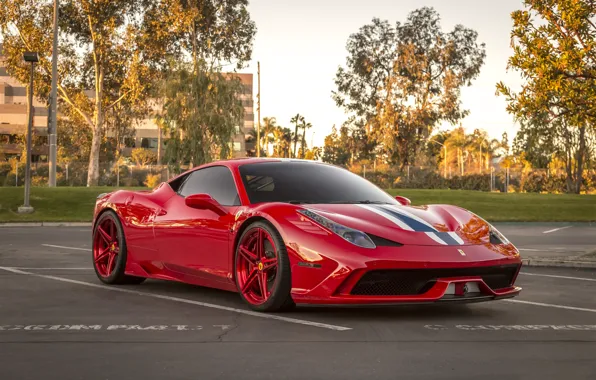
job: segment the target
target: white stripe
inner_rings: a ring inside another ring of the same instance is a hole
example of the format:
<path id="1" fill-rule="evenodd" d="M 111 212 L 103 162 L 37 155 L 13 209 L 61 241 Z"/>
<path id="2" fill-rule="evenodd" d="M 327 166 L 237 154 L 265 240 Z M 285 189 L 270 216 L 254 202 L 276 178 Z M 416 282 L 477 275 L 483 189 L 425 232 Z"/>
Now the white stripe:
<path id="1" fill-rule="evenodd" d="M 441 244 L 446 245 L 448 244 L 444 241 L 437 235 L 433 232 L 425 232 L 427 236 L 428 236 L 435 241 Z"/>
<path id="2" fill-rule="evenodd" d="M 448 232 L 448 233 L 458 244 L 463 245 L 464 243 L 463 239 L 460 239 L 462 238 L 458 236 L 456 232 Z"/>
<path id="3" fill-rule="evenodd" d="M 397 206 L 382 205 L 381 207 L 399 213 L 403 215 L 411 218 L 419 222 L 420 223 L 425 225 L 437 232 L 438 232 L 432 225 L 423 219 Z"/>
<path id="4" fill-rule="evenodd" d="M 522 248 L 518 248 L 519 251 L 528 251 L 537 252 L 542 251 L 544 250 L 534 249 Z"/>
<path id="5" fill-rule="evenodd" d="M 543 232 L 543 234 L 546 234 L 554 232 L 565 229 L 573 227 L 574 226 L 564 226 L 566 227 L 562 227 L 549 230 Z"/>
<path id="6" fill-rule="evenodd" d="M 596 278 L 585 278 L 575 277 L 565 276 L 555 275 L 539 274 L 533 273 L 521 272 L 519 273 L 525 275 L 530 276 L 534 276 L 545 277 L 556 278 L 565 279 L 576 280 L 585 281 L 596 282 Z"/>
<path id="7" fill-rule="evenodd" d="M 525 304 L 537 306 L 541 306 L 555 308 L 570 310 L 578 311 L 582 311 L 596 313 L 596 309 L 581 308 L 577 307 L 567 306 L 562 305 L 550 304 L 535 302 L 519 300 L 510 299 L 506 299 L 502 301 L 504 301 L 514 303 Z"/>
<path id="8" fill-rule="evenodd" d="M 91 250 L 92 249 L 86 248 L 82 248 L 63 246 L 47 244 L 41 244 L 42 246 L 56 248 L 65 249 L 78 250 L 90 252 Z"/>
<path id="9" fill-rule="evenodd" d="M 394 217 L 376 209 L 367 205 L 360 205 L 360 204 L 356 206 L 359 206 L 375 213 L 391 221 L 397 225 L 401 228 L 405 230 L 412 231 L 414 231 L 412 227 L 400 220 Z"/>
<path id="10" fill-rule="evenodd" d="M 112 287 L 64 278 L 55 276 L 38 274 L 7 267 L 0 267 L 0 270 L 47 279 L 68 283 L 111 291 L 119 292 L 154 298 L 195 305 L 215 309 L 223 310 L 252 316 L 260 318 L 276 320 L 291 323 L 316 327 L 339 331 L 345 331 L 352 329 L 347 327 L 316 322 L 280 316 L 279 315 L 262 313 L 219 305 L 202 302 L 181 298 L 162 295 L 143 292 L 122 288 Z"/>

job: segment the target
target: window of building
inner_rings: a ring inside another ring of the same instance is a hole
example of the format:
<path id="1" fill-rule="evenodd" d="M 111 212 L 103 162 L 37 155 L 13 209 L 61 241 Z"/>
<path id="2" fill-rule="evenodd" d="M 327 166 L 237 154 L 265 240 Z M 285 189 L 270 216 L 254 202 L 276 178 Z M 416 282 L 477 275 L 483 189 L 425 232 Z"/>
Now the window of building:
<path id="1" fill-rule="evenodd" d="M 144 148 L 148 148 L 153 149 L 157 148 L 158 144 L 158 139 L 156 138 L 142 138 L 141 143 L 141 147 Z"/>
<path id="2" fill-rule="evenodd" d="M 241 149 L 241 142 L 234 142 L 233 145 L 233 149 L 235 152 L 239 152 Z"/>

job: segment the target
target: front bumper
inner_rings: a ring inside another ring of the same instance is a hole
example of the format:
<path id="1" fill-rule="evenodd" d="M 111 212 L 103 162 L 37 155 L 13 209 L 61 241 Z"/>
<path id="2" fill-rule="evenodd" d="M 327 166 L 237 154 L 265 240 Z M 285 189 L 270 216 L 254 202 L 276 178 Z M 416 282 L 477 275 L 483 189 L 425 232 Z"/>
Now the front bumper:
<path id="1" fill-rule="evenodd" d="M 332 260 L 335 265 L 331 265 L 330 260 L 322 260 L 319 268 L 313 267 L 307 268 L 296 265 L 292 268 L 293 281 L 292 296 L 296 304 L 341 305 L 377 305 L 435 303 L 463 303 L 488 301 L 514 297 L 518 295 L 522 289 L 514 284 L 522 265 L 520 257 L 512 252 L 510 256 L 498 255 L 487 246 L 467 246 L 467 256 L 452 256 L 453 260 L 447 261 L 437 261 L 442 252 L 439 248 L 425 248 L 424 251 L 400 250 L 399 255 L 394 251 L 391 256 L 401 256 L 402 260 L 387 260 L 388 252 L 382 251 L 382 257 L 364 259 L 357 255 L 349 255 L 343 260 Z M 387 273 L 394 278 L 372 275 L 377 273 Z"/>

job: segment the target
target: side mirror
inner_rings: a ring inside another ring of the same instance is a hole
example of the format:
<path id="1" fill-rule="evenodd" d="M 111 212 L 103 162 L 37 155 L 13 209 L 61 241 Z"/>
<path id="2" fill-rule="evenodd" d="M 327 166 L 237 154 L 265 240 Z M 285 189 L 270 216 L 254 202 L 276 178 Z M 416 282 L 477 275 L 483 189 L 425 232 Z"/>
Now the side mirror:
<path id="1" fill-rule="evenodd" d="M 407 206 L 411 205 L 411 203 L 410 199 L 407 198 L 402 196 L 397 195 L 395 198 L 400 204 Z"/>
<path id="2" fill-rule="evenodd" d="M 189 207 L 193 208 L 198 209 L 210 210 L 221 216 L 228 215 L 228 211 L 224 208 L 214 199 L 210 195 L 206 194 L 195 194 L 185 197 L 185 204 Z"/>

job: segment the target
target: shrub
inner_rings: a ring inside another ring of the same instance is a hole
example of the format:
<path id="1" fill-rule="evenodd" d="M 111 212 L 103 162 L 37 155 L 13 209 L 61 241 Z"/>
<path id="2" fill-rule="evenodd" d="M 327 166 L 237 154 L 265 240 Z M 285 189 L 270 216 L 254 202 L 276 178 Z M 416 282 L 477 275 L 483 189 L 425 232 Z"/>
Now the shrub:
<path id="1" fill-rule="evenodd" d="M 161 183 L 161 175 L 157 174 L 148 174 L 144 183 L 146 186 L 153 189 L 154 188 Z"/>

